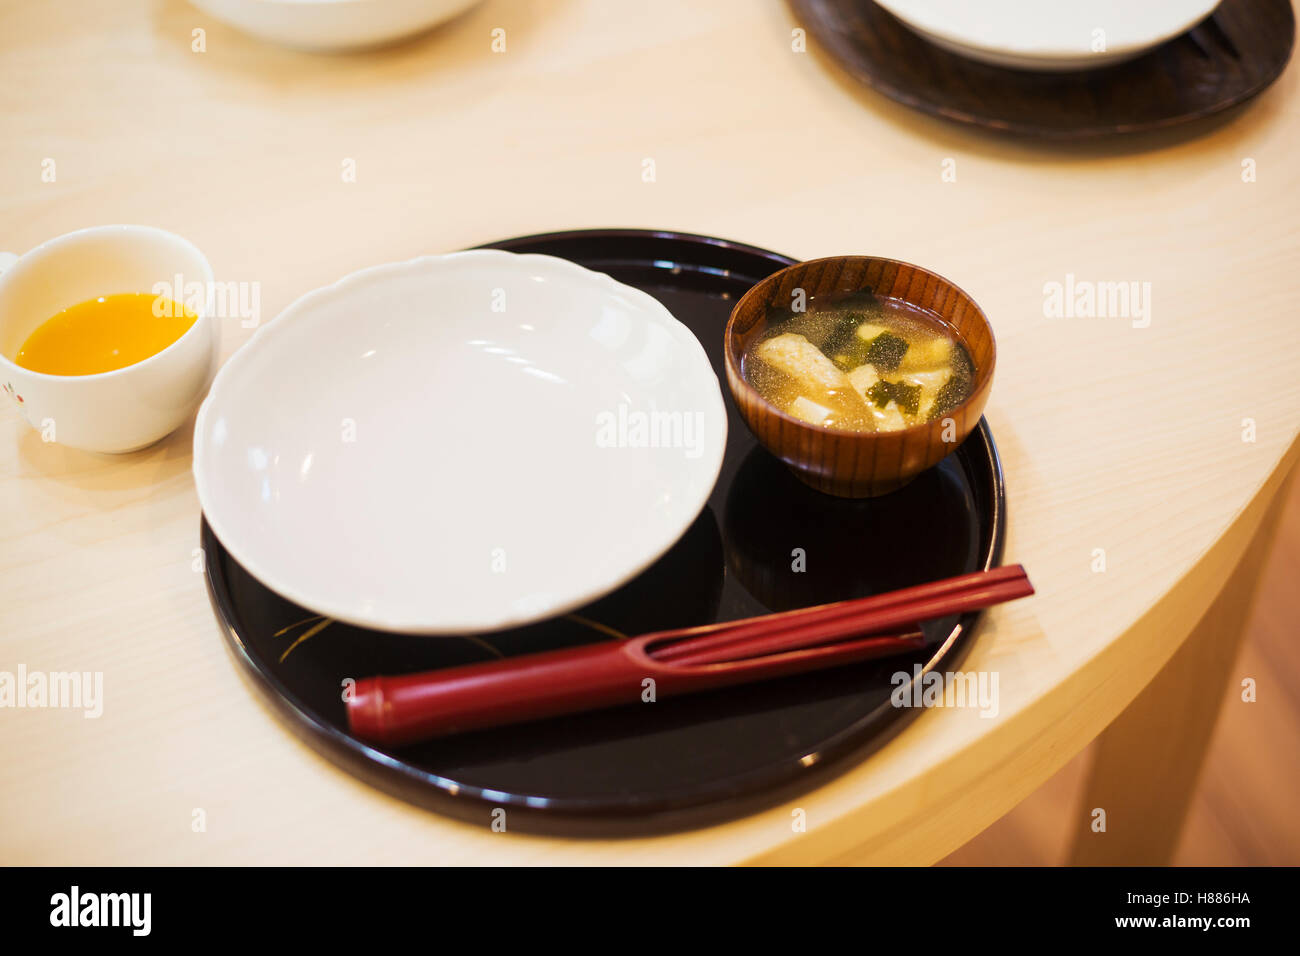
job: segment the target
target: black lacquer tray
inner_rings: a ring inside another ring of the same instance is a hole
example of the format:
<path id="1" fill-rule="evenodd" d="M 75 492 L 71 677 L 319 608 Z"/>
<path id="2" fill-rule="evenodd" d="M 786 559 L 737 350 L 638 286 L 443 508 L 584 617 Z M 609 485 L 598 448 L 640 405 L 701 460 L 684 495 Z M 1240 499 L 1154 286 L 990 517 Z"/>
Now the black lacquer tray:
<path id="1" fill-rule="evenodd" d="M 396 635 L 323 620 L 266 589 L 229 556 L 204 521 L 201 531 L 210 596 L 237 657 L 305 739 L 340 764 L 391 793 L 487 826 L 496 808 L 507 808 L 510 828 L 572 834 L 652 831 L 698 825 L 741 814 L 805 789 L 877 744 L 912 711 L 891 706 L 892 676 L 918 667 L 952 669 L 969 642 L 976 614 L 931 623 L 927 649 L 906 656 L 700 695 L 457 736 L 384 753 L 348 735 L 342 699 L 344 679 L 424 670 L 602 640 L 851 598 L 997 565 L 1002 547 L 1005 507 L 1001 466 L 986 422 L 943 464 L 888 497 L 854 502 L 810 491 L 756 444 L 728 399 L 729 437 L 721 476 L 707 506 L 684 537 L 650 569 L 614 593 L 572 615 L 513 631 L 461 638 Z M 491 244 L 495 248 L 560 256 L 612 275 L 657 297 L 701 339 L 722 381 L 722 332 L 734 301 L 758 280 L 793 261 L 769 251 L 700 236 L 636 230 L 595 230 L 524 237 Z"/>
<path id="2" fill-rule="evenodd" d="M 1255 97 L 1280 76 L 1292 53 L 1296 26 L 1291 0 L 1224 0 L 1212 15 L 1192 29 L 1131 60 L 1091 70 L 1053 73 L 1006 68 L 974 61 L 928 42 L 871 0 L 788 0 L 799 25 L 853 78 L 907 106 L 943 118 L 1005 132 L 1056 140 L 1082 140 L 1170 127 L 1225 111 Z"/>

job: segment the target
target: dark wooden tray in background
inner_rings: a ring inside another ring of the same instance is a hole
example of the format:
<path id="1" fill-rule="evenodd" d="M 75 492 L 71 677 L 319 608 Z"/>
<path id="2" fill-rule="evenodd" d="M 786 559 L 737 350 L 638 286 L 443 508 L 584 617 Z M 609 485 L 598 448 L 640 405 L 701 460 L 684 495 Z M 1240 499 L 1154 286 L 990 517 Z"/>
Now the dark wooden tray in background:
<path id="1" fill-rule="evenodd" d="M 1225 0 L 1211 16 L 1195 28 L 1132 60 L 1090 71 L 1047 73 L 998 67 L 971 60 L 929 43 L 871 0 L 788 0 L 798 23 L 835 62 L 857 80 L 900 103 L 929 114 L 998 131 L 1058 140 L 1077 140 L 1140 132 L 1182 124 L 1235 107 L 1260 93 L 1282 73 L 1293 51 L 1295 19 L 1290 0 Z"/>

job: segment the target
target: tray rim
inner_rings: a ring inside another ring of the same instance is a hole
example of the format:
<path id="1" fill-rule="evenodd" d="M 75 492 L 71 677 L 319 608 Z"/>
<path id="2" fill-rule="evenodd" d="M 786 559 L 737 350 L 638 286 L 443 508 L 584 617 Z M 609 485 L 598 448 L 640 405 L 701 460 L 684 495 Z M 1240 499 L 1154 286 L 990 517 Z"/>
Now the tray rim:
<path id="1" fill-rule="evenodd" d="M 479 822 L 496 807 L 525 812 L 524 830 L 568 835 L 633 836 L 638 833 L 683 830 L 741 817 L 785 798 L 790 793 L 806 792 L 822 780 L 847 770 L 852 756 L 864 759 L 918 714 L 918 709 L 875 707 L 825 739 L 816 750 L 797 761 L 761 767 L 703 790 L 697 787 L 611 801 L 502 792 L 453 780 L 377 749 L 321 718 L 250 651 L 236 625 L 237 611 L 217 554 L 230 556 L 200 512 L 199 545 L 203 548 L 206 592 L 228 648 L 278 712 L 298 737 L 326 745 L 315 749 L 336 764 L 377 788 L 435 811 Z M 624 228 L 544 232 L 512 238 L 473 248 L 500 248 L 546 241 L 616 238 L 664 239 L 725 248 L 769 260 L 775 269 L 799 261 L 756 246 L 688 233 Z M 982 416 L 966 442 L 978 440 L 990 467 L 989 537 L 979 556 L 979 566 L 986 570 L 1000 563 L 1006 538 L 1005 475 L 988 421 Z M 963 655 L 984 612 L 962 614 L 949 634 L 922 665 L 921 677 Z"/>

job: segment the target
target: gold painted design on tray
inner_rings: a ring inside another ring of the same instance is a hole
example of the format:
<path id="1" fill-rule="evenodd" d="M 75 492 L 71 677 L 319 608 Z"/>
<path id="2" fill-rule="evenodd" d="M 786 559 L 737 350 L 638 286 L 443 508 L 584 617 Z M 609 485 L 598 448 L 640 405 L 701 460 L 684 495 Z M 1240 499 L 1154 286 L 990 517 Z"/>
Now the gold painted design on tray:
<path id="1" fill-rule="evenodd" d="M 301 626 L 313 622 L 317 622 L 305 631 L 280 655 L 278 662 L 283 663 L 290 654 L 294 650 L 301 644 L 322 631 L 331 624 L 336 623 L 335 619 L 325 617 L 321 615 L 315 615 L 290 624 L 273 633 L 273 637 L 279 637 Z M 498 658 L 504 658 L 504 654 L 484 639 L 471 635 L 458 635 L 458 637 L 471 642 Z"/>
<path id="2" fill-rule="evenodd" d="M 336 620 L 318 615 L 292 624 L 276 632 L 273 636 L 279 637 L 294 628 L 312 621 L 317 621 L 314 625 L 301 634 L 283 653 L 279 659 L 279 663 L 283 663 L 290 653 L 302 643 L 326 628 Z"/>
<path id="3" fill-rule="evenodd" d="M 619 640 L 628 640 L 629 636 L 618 630 L 603 624 L 576 614 L 567 614 L 565 618 L 609 636 L 613 637 Z"/>

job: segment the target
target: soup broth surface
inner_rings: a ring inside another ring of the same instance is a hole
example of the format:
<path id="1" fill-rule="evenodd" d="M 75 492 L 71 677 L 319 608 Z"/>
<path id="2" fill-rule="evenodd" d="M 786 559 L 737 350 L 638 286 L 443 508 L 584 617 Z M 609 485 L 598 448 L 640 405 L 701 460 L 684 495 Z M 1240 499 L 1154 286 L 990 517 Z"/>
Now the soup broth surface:
<path id="1" fill-rule="evenodd" d="M 966 400 L 973 389 L 974 368 L 969 354 L 956 332 L 937 315 L 901 300 L 861 294 L 847 297 L 808 299 L 806 311 L 772 310 L 766 331 L 750 345 L 742 359 L 742 375 L 765 399 L 792 416 L 827 427 L 868 432 L 897 430 L 939 419 Z"/>

